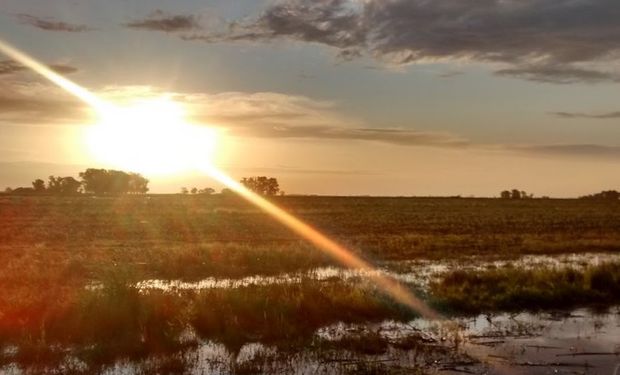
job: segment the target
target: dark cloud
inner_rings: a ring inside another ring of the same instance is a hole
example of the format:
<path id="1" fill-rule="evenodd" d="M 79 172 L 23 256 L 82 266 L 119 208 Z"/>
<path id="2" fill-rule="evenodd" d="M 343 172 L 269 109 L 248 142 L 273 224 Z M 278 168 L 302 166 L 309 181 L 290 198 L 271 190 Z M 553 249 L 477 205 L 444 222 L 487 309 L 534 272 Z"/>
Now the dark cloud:
<path id="1" fill-rule="evenodd" d="M 592 144 L 566 144 L 562 145 L 541 145 L 519 146 L 506 146 L 510 149 L 520 152 L 537 155 L 562 156 L 582 157 L 613 158 L 620 158 L 620 146 L 611 146 Z"/>
<path id="2" fill-rule="evenodd" d="M 581 82 L 588 83 L 595 83 L 607 81 L 620 81 L 620 77 L 616 74 L 594 70 L 584 69 L 568 66 L 544 65 L 540 66 L 530 66 L 506 69 L 499 70 L 495 72 L 496 75 L 513 77 L 538 82 L 562 84 L 568 84 Z"/>
<path id="3" fill-rule="evenodd" d="M 0 75 L 7 75 L 17 73 L 22 71 L 26 69 L 26 67 L 12 60 L 3 60 L 5 61 L 0 61 Z"/>
<path id="4" fill-rule="evenodd" d="M 156 10 L 147 17 L 143 19 L 131 21 L 124 26 L 135 29 L 142 29 L 154 31 L 173 32 L 185 32 L 199 29 L 200 27 L 198 17 L 191 15 L 174 15 L 168 14 L 160 10 Z"/>
<path id="5" fill-rule="evenodd" d="M 17 17 L 22 23 L 30 25 L 40 29 L 48 31 L 65 32 L 73 32 L 73 33 L 89 31 L 94 30 L 88 26 L 84 25 L 72 24 L 60 21 L 55 20 L 50 18 L 43 18 L 27 14 L 18 14 Z"/>
<path id="6" fill-rule="evenodd" d="M 83 120 L 88 110 L 81 103 L 70 100 L 52 99 L 48 98 L 46 99 L 20 96 L 3 96 L 0 96 L 0 121 L 4 121 L 14 123 L 50 123 L 78 121 Z"/>
<path id="7" fill-rule="evenodd" d="M 620 118 L 620 111 L 613 112 L 609 112 L 605 113 L 593 114 L 574 112 L 554 112 L 553 115 L 563 118 L 574 119 L 580 118 L 587 119 L 616 119 Z"/>
<path id="8" fill-rule="evenodd" d="M 498 73 L 537 81 L 566 83 L 617 80 L 616 76 L 593 68 L 589 65 L 617 60 L 620 48 L 620 3 L 616 0 L 367 0 L 283 0 L 270 5 L 256 17 L 231 23 L 227 31 L 216 31 L 204 34 L 184 35 L 183 39 L 213 42 L 247 40 L 252 41 L 266 41 L 284 39 L 321 44 L 336 48 L 344 59 L 352 59 L 362 55 L 370 56 L 391 64 L 404 64 L 417 62 L 462 59 L 480 62 L 504 63 L 510 67 Z"/>
<path id="9" fill-rule="evenodd" d="M 27 70 L 26 67 L 12 60 L 5 60 L 0 62 L 0 75 L 8 75 L 18 73 Z M 63 64 L 50 64 L 49 68 L 61 74 L 71 74 L 76 72 L 79 70 L 75 67 Z"/>
<path id="10" fill-rule="evenodd" d="M 72 66 L 61 64 L 51 64 L 50 63 L 49 68 L 60 74 L 66 75 L 68 74 L 72 74 L 78 72 L 77 68 Z"/>
<path id="11" fill-rule="evenodd" d="M 354 128 L 322 126 L 274 126 L 272 127 L 257 127 L 241 129 L 240 133 L 244 135 L 249 135 L 259 137 L 273 138 L 324 139 L 358 141 L 369 141 L 386 143 L 407 146 L 427 146 L 455 148 L 466 147 L 470 144 L 467 140 L 448 134 L 401 129 L 371 128 Z"/>

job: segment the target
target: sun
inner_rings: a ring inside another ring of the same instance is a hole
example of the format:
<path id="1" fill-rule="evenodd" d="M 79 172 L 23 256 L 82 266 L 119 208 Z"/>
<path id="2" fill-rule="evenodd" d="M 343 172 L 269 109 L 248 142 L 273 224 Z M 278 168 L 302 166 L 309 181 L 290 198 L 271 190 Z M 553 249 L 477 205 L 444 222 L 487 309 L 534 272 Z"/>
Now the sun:
<path id="1" fill-rule="evenodd" d="M 217 134 L 215 130 L 206 126 L 191 124 L 187 122 L 183 106 L 167 97 L 136 99 L 127 104 L 111 106 L 100 113 L 98 122 L 88 128 L 85 135 L 87 147 L 96 161 L 115 168 L 152 175 L 173 174 L 203 168 L 211 163 L 217 140 Z"/>

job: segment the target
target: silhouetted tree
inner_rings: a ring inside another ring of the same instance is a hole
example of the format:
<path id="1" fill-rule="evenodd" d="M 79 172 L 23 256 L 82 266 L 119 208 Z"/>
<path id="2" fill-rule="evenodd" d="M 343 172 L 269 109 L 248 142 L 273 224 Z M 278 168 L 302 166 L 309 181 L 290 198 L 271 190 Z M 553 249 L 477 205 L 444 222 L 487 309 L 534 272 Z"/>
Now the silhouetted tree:
<path id="1" fill-rule="evenodd" d="M 77 180 L 73 177 L 62 177 L 60 181 L 60 193 L 63 194 L 69 195 L 80 194 L 81 182 Z"/>
<path id="2" fill-rule="evenodd" d="M 148 192 L 148 186 L 149 180 L 137 173 L 129 173 L 116 170 L 96 169 L 90 168 L 79 174 L 86 192 L 99 195 L 106 194 L 124 194 L 126 193 L 141 194 Z"/>
<path id="3" fill-rule="evenodd" d="M 185 195 L 189 193 L 188 189 L 185 187 L 181 187 L 181 194 Z"/>
<path id="4" fill-rule="evenodd" d="M 56 177 L 51 175 L 48 177 L 47 190 L 47 191 L 51 193 L 52 194 L 60 194 L 61 192 L 61 182 L 62 178 L 60 177 Z"/>
<path id="5" fill-rule="evenodd" d="M 276 195 L 280 191 L 279 184 L 276 178 L 270 178 L 263 176 L 259 176 L 257 177 L 245 177 L 239 182 L 243 185 L 248 189 L 258 194 L 272 196 Z"/>
<path id="6" fill-rule="evenodd" d="M 40 193 L 44 192 L 46 190 L 45 181 L 41 179 L 36 179 L 36 180 L 32 182 L 33 190 L 34 188 L 35 192 Z"/>
<path id="7" fill-rule="evenodd" d="M 592 199 L 607 200 L 611 200 L 611 201 L 620 199 L 620 192 L 619 192 L 615 190 L 610 190 L 606 191 L 603 191 L 599 193 L 585 196 L 581 197 L 583 199 Z"/>
<path id="8" fill-rule="evenodd" d="M 210 187 L 205 187 L 207 188 L 201 189 L 197 192 L 200 194 L 210 195 L 215 193 L 215 189 L 214 189 Z"/>
<path id="9" fill-rule="evenodd" d="M 198 193 L 198 189 L 195 187 L 194 187 L 190 190 L 191 194 L 196 194 Z"/>
<path id="10" fill-rule="evenodd" d="M 128 192 L 134 194 L 146 194 L 149 190 L 148 186 L 149 180 L 145 178 L 141 175 L 137 173 L 129 173 L 129 188 Z"/>
<path id="11" fill-rule="evenodd" d="M 49 176 L 46 190 L 51 194 L 64 195 L 71 195 L 80 193 L 81 183 L 73 177 L 63 177 Z M 33 181 L 34 191 L 39 192 L 36 187 Z"/>
<path id="12" fill-rule="evenodd" d="M 516 189 L 511 189 L 513 190 L 505 190 L 500 193 L 500 197 L 503 199 L 529 199 L 534 197 L 534 195 L 532 194 L 528 194 L 527 192 Z"/>

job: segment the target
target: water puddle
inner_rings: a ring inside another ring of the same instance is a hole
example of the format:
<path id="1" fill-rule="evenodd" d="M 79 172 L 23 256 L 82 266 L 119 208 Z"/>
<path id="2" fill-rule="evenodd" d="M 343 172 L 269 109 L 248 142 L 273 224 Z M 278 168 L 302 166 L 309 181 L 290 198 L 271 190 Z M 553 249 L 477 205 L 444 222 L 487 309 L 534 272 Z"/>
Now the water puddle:
<path id="1" fill-rule="evenodd" d="M 190 374 L 228 374 L 232 373 L 253 374 L 263 373 L 278 374 L 325 374 L 376 373 L 396 374 L 421 372 L 431 374 L 574 374 L 615 374 L 620 364 L 620 306 L 602 313 L 580 308 L 571 312 L 482 315 L 471 318 L 458 317 L 444 322 L 416 319 L 409 322 L 386 321 L 372 324 L 335 324 L 319 329 L 311 343 L 302 348 L 282 350 L 259 343 L 247 343 L 233 354 L 222 344 L 206 341 L 172 357 L 161 357 L 138 361 L 120 361 L 103 369 L 102 374 L 113 375 L 162 372 L 175 368 Z M 10 364 L 0 368 L 0 374 L 18 375 L 29 373 Z M 78 361 L 68 355 L 63 366 L 80 367 Z"/>
<path id="2" fill-rule="evenodd" d="M 620 261 L 620 254 L 600 253 L 586 254 L 543 255 L 527 255 L 517 259 L 488 260 L 473 257 L 466 261 L 462 259 L 446 260 L 419 260 L 392 262 L 387 262 L 380 265 L 377 270 L 370 271 L 366 270 L 346 269 L 335 267 L 323 267 L 304 272 L 285 274 L 274 276 L 250 276 L 236 279 L 211 277 L 193 282 L 178 280 L 165 280 L 157 279 L 140 281 L 136 286 L 141 290 L 163 290 L 172 292 L 186 290 L 198 290 L 218 288 L 235 288 L 251 286 L 265 286 L 277 284 L 301 283 L 305 279 L 324 281 L 334 280 L 349 281 L 370 276 L 379 273 L 405 283 L 424 289 L 432 279 L 441 274 L 453 270 L 482 270 L 509 267 L 529 268 L 542 267 L 572 267 L 577 269 L 606 262 Z"/>

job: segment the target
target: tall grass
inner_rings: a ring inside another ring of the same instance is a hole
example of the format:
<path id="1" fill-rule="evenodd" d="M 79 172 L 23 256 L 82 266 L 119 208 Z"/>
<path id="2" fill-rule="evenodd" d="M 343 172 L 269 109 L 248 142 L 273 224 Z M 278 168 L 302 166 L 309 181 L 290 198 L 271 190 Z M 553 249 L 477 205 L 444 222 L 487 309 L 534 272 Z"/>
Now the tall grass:
<path id="1" fill-rule="evenodd" d="M 571 268 L 543 268 L 525 269 L 510 267 L 481 271 L 456 271 L 450 272 L 431 284 L 430 290 L 432 297 L 437 305 L 455 312 L 476 313 L 494 311 L 513 311 L 547 309 L 560 309 L 588 305 L 608 306 L 620 303 L 620 263 L 607 263 L 590 267 L 583 270 Z"/>

